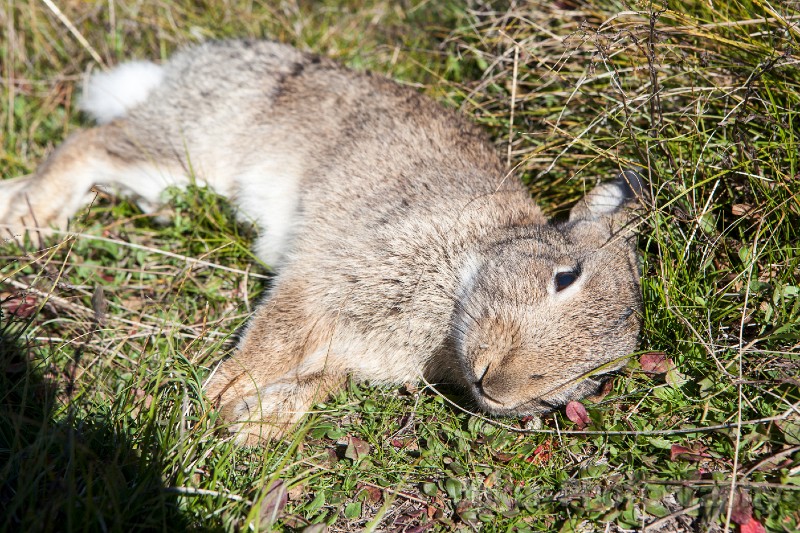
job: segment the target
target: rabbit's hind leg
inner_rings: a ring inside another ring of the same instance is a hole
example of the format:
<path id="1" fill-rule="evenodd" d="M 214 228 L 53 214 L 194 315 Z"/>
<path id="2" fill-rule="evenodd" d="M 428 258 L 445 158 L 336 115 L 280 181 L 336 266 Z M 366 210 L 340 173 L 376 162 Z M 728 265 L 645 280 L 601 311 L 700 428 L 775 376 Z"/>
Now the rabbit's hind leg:
<path id="1" fill-rule="evenodd" d="M 75 133 L 50 155 L 32 176 L 0 181 L 0 233 L 4 239 L 21 237 L 28 231 L 48 233 L 49 228 L 66 229 L 70 217 L 91 199 L 90 188 L 95 185 L 105 185 L 131 192 L 138 197 L 145 208 L 157 204 L 162 193 L 168 186 L 188 184 L 188 177 L 176 161 L 155 162 L 144 157 L 131 158 L 119 155 L 113 147 L 118 144 L 125 121 L 121 120 L 109 124 Z"/>

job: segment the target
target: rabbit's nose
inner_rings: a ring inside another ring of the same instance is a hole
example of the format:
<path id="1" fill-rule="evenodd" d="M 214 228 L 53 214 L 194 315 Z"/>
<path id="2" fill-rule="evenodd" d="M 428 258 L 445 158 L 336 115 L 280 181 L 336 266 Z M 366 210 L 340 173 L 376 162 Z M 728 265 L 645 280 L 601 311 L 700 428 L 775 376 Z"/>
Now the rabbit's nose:
<path id="1" fill-rule="evenodd" d="M 504 404 L 501 400 L 497 399 L 487 392 L 484 386 L 484 381 L 489 371 L 489 365 L 487 365 L 480 377 L 474 384 L 476 389 L 484 399 L 496 404 L 499 406 L 503 406 Z"/>
<path id="2" fill-rule="evenodd" d="M 505 410 L 518 403 L 516 390 L 518 386 L 510 373 L 504 370 L 500 364 L 497 369 L 493 369 L 488 366 L 481 377 L 475 384 L 476 389 L 486 403 L 492 408 L 498 410 Z"/>

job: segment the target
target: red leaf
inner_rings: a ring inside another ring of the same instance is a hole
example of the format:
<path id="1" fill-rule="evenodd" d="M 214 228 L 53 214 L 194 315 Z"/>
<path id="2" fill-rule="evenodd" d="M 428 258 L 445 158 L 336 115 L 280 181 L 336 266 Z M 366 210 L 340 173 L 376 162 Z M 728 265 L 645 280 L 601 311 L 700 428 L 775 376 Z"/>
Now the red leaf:
<path id="1" fill-rule="evenodd" d="M 404 440 L 399 438 L 394 438 L 390 440 L 390 445 L 395 448 L 400 449 L 411 451 L 415 451 L 419 449 L 417 441 L 413 439 L 408 439 Z"/>
<path id="2" fill-rule="evenodd" d="M 747 523 L 740 525 L 740 533 L 766 533 L 766 530 L 762 524 L 754 518 L 752 516 Z"/>
<path id="3" fill-rule="evenodd" d="M 712 457 L 708 454 L 703 452 L 708 448 L 701 445 L 694 449 L 675 444 L 671 445 L 671 460 L 675 461 L 679 459 L 690 461 L 699 461 L 703 458 Z"/>
<path id="4" fill-rule="evenodd" d="M 285 513 L 284 509 L 288 502 L 288 493 L 285 485 L 282 480 L 276 480 L 271 486 L 261 502 L 259 512 L 260 526 L 267 530 L 271 530 L 271 526 Z"/>
<path id="5" fill-rule="evenodd" d="M 566 406 L 566 417 L 577 425 L 579 429 L 582 429 L 588 425 L 591 421 L 585 408 L 579 401 L 570 401 Z"/>
<path id="6" fill-rule="evenodd" d="M 671 455 L 670 457 L 671 461 L 676 461 L 680 456 L 685 455 L 691 454 L 691 449 L 675 444 L 671 445 Z"/>
<path id="7" fill-rule="evenodd" d="M 752 520 L 752 502 L 747 492 L 741 489 L 739 489 L 736 494 L 733 505 L 731 515 L 731 520 L 740 525 L 746 524 Z"/>
<path id="8" fill-rule="evenodd" d="M 534 451 L 532 455 L 528 456 L 524 461 L 534 464 L 539 465 L 547 463 L 551 457 L 551 444 L 549 440 L 543 444 L 539 445 Z"/>
<path id="9" fill-rule="evenodd" d="M 9 314 L 22 318 L 26 318 L 30 316 L 35 312 L 37 305 L 37 300 L 33 295 L 27 294 L 29 295 L 21 295 L 13 297 L 5 302 L 6 308 Z"/>
<path id="10" fill-rule="evenodd" d="M 662 374 L 667 372 L 675 366 L 672 360 L 668 358 L 664 352 L 648 352 L 640 355 L 640 364 L 644 372 L 654 374 Z"/>

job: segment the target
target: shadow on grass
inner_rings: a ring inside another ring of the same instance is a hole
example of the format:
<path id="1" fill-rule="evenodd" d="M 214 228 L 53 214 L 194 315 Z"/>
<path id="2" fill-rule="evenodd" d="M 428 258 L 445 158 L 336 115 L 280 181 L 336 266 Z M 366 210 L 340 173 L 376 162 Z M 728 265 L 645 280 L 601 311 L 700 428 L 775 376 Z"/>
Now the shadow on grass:
<path id="1" fill-rule="evenodd" d="M 94 410 L 78 414 L 62 408 L 57 383 L 47 379 L 47 371 L 32 357 L 23 337 L 25 323 L 11 323 L 0 313 L 0 510 L 0 531 L 90 531 L 185 530 L 188 522 L 180 513 L 176 496 L 165 492 L 162 480 L 162 464 L 158 455 L 158 447 L 135 444 L 122 428 L 113 426 L 108 412 Z"/>

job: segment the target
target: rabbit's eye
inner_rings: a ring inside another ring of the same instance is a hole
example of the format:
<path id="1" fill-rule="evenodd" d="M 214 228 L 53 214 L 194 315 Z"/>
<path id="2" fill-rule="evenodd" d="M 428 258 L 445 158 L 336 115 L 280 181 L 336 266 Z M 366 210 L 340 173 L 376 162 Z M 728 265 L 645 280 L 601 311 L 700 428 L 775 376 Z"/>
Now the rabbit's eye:
<path id="1" fill-rule="evenodd" d="M 556 292 L 560 292 L 568 287 L 577 280 L 578 274 L 575 272 L 566 271 L 568 272 L 560 272 L 555 275 L 555 284 Z"/>

